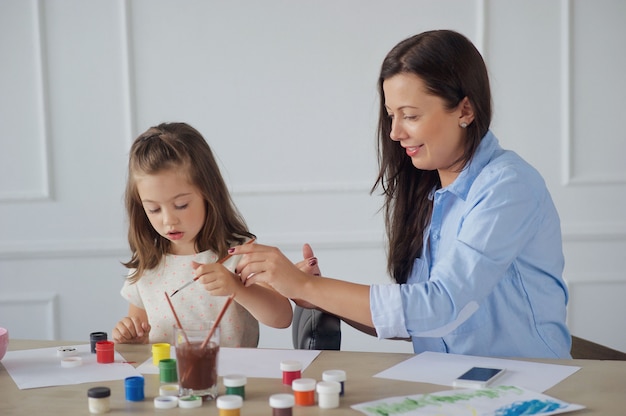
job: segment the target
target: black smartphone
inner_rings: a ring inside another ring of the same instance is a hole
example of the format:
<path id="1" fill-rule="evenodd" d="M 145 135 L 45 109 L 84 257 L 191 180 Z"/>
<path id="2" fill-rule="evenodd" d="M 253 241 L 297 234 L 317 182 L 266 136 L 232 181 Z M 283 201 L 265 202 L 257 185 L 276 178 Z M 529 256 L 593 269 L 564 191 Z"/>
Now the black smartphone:
<path id="1" fill-rule="evenodd" d="M 473 367 L 461 375 L 453 381 L 453 387 L 478 388 L 484 388 L 504 373 L 504 369 L 479 367 Z"/>

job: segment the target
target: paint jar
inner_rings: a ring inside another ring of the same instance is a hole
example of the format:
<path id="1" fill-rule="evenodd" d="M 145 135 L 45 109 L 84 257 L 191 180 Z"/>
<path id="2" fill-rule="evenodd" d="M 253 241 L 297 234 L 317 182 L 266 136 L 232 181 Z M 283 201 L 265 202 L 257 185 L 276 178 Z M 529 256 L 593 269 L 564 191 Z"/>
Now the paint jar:
<path id="1" fill-rule="evenodd" d="M 347 378 L 345 370 L 327 370 L 323 372 L 322 377 L 323 381 L 335 381 L 340 383 L 341 387 L 340 396 L 343 396 L 345 391 L 345 382 Z"/>
<path id="2" fill-rule="evenodd" d="M 181 408 L 194 408 L 201 407 L 202 405 L 202 399 L 200 396 L 188 395 L 190 396 L 185 396 L 179 397 L 178 406 Z"/>
<path id="3" fill-rule="evenodd" d="M 106 332 L 92 332 L 90 335 L 90 341 L 91 353 L 96 353 L 96 343 L 99 341 L 106 341 L 108 336 Z"/>
<path id="4" fill-rule="evenodd" d="M 335 381 L 322 381 L 317 383 L 316 390 L 318 394 L 318 404 L 320 408 L 328 409 L 333 408 L 337 408 L 339 405 L 339 395 L 341 390 L 341 386 L 339 382 Z"/>
<path id="5" fill-rule="evenodd" d="M 290 360 L 286 360 L 280 362 L 280 368 L 282 372 L 282 383 L 286 385 L 292 385 L 292 381 L 301 377 L 302 364 L 300 361 Z"/>
<path id="6" fill-rule="evenodd" d="M 293 380 L 292 384 L 292 388 L 294 392 L 295 404 L 299 406 L 311 406 L 315 404 L 315 396 L 316 380 L 309 378 L 301 378 Z"/>
<path id="7" fill-rule="evenodd" d="M 178 384 L 164 384 L 159 387 L 159 395 L 162 396 L 179 396 L 180 389 Z"/>
<path id="8" fill-rule="evenodd" d="M 228 395 L 240 395 L 245 401 L 245 386 L 247 382 L 246 375 L 234 374 L 223 376 L 223 383 L 226 389 L 225 394 Z"/>
<path id="9" fill-rule="evenodd" d="M 161 383 L 164 384 L 173 383 L 178 381 L 177 374 L 176 360 L 171 358 L 167 358 L 159 361 L 158 368 L 159 366 L 159 378 Z"/>
<path id="10" fill-rule="evenodd" d="M 139 376 L 135 376 L 131 377 L 127 377 L 125 380 L 125 393 L 127 401 L 143 401 L 145 397 L 144 394 L 144 378 Z"/>
<path id="11" fill-rule="evenodd" d="M 225 395 L 221 396 L 217 396 L 216 405 L 219 410 L 219 416 L 240 416 L 240 410 L 243 405 L 243 400 L 241 396 L 237 395 Z"/>
<path id="12" fill-rule="evenodd" d="M 152 345 L 153 365 L 158 366 L 161 359 L 170 359 L 170 343 L 156 343 Z"/>
<path id="13" fill-rule="evenodd" d="M 154 407 L 158 409 L 172 409 L 177 407 L 178 405 L 178 398 L 173 396 L 159 396 L 153 399 Z"/>
<path id="14" fill-rule="evenodd" d="M 270 396 L 269 400 L 269 404 L 272 409 L 272 416 L 292 416 L 293 407 L 295 403 L 294 395 L 290 394 L 275 394 Z"/>
<path id="15" fill-rule="evenodd" d="M 93 414 L 99 414 L 108 413 L 110 410 L 110 398 L 111 392 L 108 387 L 96 387 L 88 389 L 88 402 L 89 412 Z"/>
<path id="16" fill-rule="evenodd" d="M 105 364 L 106 363 L 114 363 L 114 352 L 115 354 L 114 346 L 115 346 L 114 342 L 108 341 L 98 341 L 96 344 L 97 363 Z"/>

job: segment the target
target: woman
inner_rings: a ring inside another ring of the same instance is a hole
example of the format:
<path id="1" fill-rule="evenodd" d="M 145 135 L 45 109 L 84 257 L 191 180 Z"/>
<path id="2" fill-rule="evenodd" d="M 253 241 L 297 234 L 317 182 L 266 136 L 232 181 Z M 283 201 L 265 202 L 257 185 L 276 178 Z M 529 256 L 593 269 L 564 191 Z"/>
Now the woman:
<path id="1" fill-rule="evenodd" d="M 236 254 L 244 254 L 237 268 L 246 284 L 261 282 L 268 284 L 285 296 L 322 309 L 362 326 L 373 328 L 379 338 L 412 338 L 415 353 L 430 351 L 489 356 L 570 358 L 570 335 L 566 325 L 567 288 L 562 278 L 564 264 L 559 217 L 545 184 L 539 173 L 513 152 L 503 150 L 489 128 L 491 120 L 491 97 L 487 71 L 481 55 L 467 38 L 453 31 L 441 30 L 422 33 L 401 42 L 392 49 L 383 62 L 378 84 L 381 101 L 379 127 L 379 174 L 373 190 L 380 187 L 385 197 L 384 210 L 388 241 L 388 270 L 396 283 L 368 286 L 332 279 L 319 278 L 300 270 L 275 248 L 256 245 L 231 249 Z M 305 257 L 314 255 L 306 246 Z"/>

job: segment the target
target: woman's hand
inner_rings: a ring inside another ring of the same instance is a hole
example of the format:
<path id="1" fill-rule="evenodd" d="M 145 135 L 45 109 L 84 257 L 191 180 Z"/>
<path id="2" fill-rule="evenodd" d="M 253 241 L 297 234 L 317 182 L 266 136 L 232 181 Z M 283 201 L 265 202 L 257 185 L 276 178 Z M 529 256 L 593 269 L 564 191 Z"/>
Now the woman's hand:
<path id="1" fill-rule="evenodd" d="M 321 276 L 321 272 L 319 266 L 317 258 L 315 257 L 312 249 L 309 244 L 304 244 L 302 249 L 303 259 L 299 262 L 295 264 L 300 270 L 308 274 L 316 276 Z M 311 303 L 304 301 L 300 299 L 292 299 L 298 306 L 309 309 L 316 309 L 316 306 Z"/>
<path id="2" fill-rule="evenodd" d="M 240 274 L 241 280 L 246 287 L 248 287 L 256 283 L 264 283 L 286 297 L 292 299 L 299 299 L 304 285 L 308 279 L 314 277 L 309 274 L 302 271 L 287 258 L 278 248 L 257 244 L 233 247 L 232 255 L 243 255 L 237 266 L 236 273 Z"/>
<path id="3" fill-rule="evenodd" d="M 374 326 L 372 321 L 369 298 L 369 285 L 358 284 L 325 277 L 318 277 L 304 271 L 290 261 L 278 248 L 257 244 L 232 247 L 229 254 L 242 256 L 237 266 L 235 273 L 240 274 L 241 280 L 246 287 L 259 283 L 267 285 L 285 297 L 293 300 L 304 307 L 315 307 L 336 315 L 370 327 Z M 316 261 L 304 263 L 298 262 L 305 271 L 319 271 Z M 304 257 L 311 258 L 313 253 L 306 245 L 303 249 Z"/>

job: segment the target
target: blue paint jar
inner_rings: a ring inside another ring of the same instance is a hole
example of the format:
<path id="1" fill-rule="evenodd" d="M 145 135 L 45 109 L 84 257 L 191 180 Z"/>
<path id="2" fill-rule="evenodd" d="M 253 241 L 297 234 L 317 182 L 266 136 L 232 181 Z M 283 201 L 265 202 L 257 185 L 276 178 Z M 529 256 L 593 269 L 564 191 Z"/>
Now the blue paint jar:
<path id="1" fill-rule="evenodd" d="M 127 401 L 143 401 L 145 397 L 144 394 L 144 377 L 135 376 L 133 377 L 127 377 L 125 380 L 125 392 Z"/>

